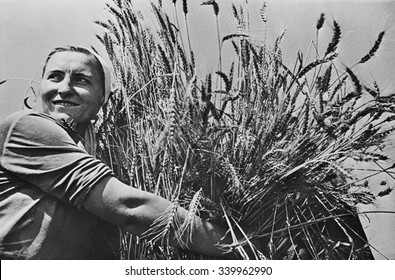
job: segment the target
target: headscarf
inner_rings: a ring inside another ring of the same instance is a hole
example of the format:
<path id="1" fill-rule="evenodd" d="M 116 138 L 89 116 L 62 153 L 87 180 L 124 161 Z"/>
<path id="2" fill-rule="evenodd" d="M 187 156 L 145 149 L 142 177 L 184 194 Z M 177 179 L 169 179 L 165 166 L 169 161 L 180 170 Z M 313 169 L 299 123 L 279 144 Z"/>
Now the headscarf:
<path id="1" fill-rule="evenodd" d="M 104 74 L 104 96 L 105 96 L 103 105 L 104 104 L 107 103 L 108 100 L 110 96 L 111 90 L 111 73 L 110 69 L 108 65 L 105 61 L 100 55 L 95 52 L 88 49 L 84 48 L 97 58 L 97 59 L 100 63 Z"/>
<path id="2" fill-rule="evenodd" d="M 111 92 L 111 73 L 110 69 L 108 65 L 102 57 L 95 52 L 90 50 L 86 48 L 83 48 L 86 50 L 96 57 L 99 62 L 100 62 L 104 75 L 104 100 L 103 105 L 106 104 L 110 96 Z M 96 138 L 96 132 L 94 127 L 92 123 L 89 123 L 88 127 L 86 128 L 84 138 L 82 142 L 83 143 L 80 142 L 85 150 L 89 155 L 95 156 L 96 152 L 97 145 Z"/>

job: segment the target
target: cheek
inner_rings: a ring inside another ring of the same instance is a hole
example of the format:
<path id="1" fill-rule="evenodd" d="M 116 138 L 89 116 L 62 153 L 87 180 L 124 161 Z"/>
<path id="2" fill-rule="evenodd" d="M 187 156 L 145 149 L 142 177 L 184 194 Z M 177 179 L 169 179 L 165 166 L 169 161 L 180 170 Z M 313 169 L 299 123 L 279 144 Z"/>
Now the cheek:
<path id="1" fill-rule="evenodd" d="M 50 86 L 47 82 L 41 82 L 39 93 L 39 96 L 40 94 L 42 101 L 47 100 L 53 95 L 51 94 L 53 91 Z"/>
<path id="2" fill-rule="evenodd" d="M 84 103 L 85 114 L 91 118 L 94 118 L 98 112 L 101 106 L 101 104 L 100 100 L 94 99 L 88 99 L 90 100 L 86 100 Z"/>
<path id="3" fill-rule="evenodd" d="M 80 95 L 81 97 L 84 101 L 85 109 L 91 114 L 95 114 L 98 112 L 102 105 L 103 99 L 103 95 L 101 92 L 101 88 L 96 88 L 92 90 L 90 90 L 87 94 L 83 96 L 82 94 Z"/>
<path id="4" fill-rule="evenodd" d="M 43 109 L 44 113 L 48 113 L 47 112 L 50 108 L 51 103 L 49 101 L 50 97 L 50 93 L 47 91 L 45 87 L 42 86 L 40 87 L 39 98 L 40 96 L 39 101 L 41 104 L 41 108 Z"/>

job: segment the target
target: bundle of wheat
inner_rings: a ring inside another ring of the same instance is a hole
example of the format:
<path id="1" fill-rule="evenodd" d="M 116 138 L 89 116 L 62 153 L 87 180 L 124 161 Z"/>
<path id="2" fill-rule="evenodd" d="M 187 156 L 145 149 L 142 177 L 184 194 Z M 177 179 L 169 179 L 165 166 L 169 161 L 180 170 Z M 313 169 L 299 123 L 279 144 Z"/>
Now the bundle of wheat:
<path id="1" fill-rule="evenodd" d="M 159 27 L 153 31 L 143 25 L 144 21 L 134 10 L 130 1 L 117 0 L 107 8 L 113 17 L 107 22 L 96 22 L 107 30 L 103 37 L 98 37 L 105 46 L 113 65 L 117 90 L 104 110 L 98 125 L 102 158 L 110 165 L 119 178 L 132 186 L 152 192 L 174 201 L 174 207 L 183 206 L 190 210 L 190 216 L 184 224 L 178 224 L 171 208 L 146 232 L 150 239 L 140 239 L 125 232 L 122 236 L 123 258 L 144 259 L 189 258 L 205 258 L 167 246 L 168 231 L 173 226 L 181 236 L 192 228 L 194 214 L 225 225 L 232 236 L 241 231 L 245 238 L 229 245 L 227 249 L 237 251 L 241 258 L 249 258 L 241 245 L 249 244 L 256 259 L 363 259 L 372 257 L 370 248 L 358 219 L 358 204 L 374 202 L 366 179 L 353 175 L 356 161 L 380 162 L 389 160 L 380 150 L 385 138 L 394 129 L 390 126 L 395 119 L 393 103 L 395 95 L 383 95 L 375 82 L 373 87 L 364 86 L 352 69 L 374 57 L 383 39 L 384 32 L 380 33 L 372 49 L 354 66 L 343 70 L 336 63 L 337 47 L 341 38 L 341 29 L 337 21 L 333 22 L 333 37 L 322 57 L 316 47 L 315 61 L 306 64 L 301 53 L 292 69 L 283 63 L 280 44 L 284 33 L 279 36 L 273 45 L 253 42 L 249 37 L 243 9 L 233 6 L 233 13 L 239 32 L 224 36 L 221 41 L 218 25 L 219 7 L 215 1 L 207 1 L 202 4 L 213 6 L 217 24 L 219 54 L 224 44 L 232 44 L 235 52 L 229 71 L 222 71 L 222 57 L 216 75 L 221 82 L 214 89 L 211 72 L 202 78 L 195 71 L 194 55 L 189 38 L 187 1 L 182 1 L 188 47 L 184 47 L 177 16 L 177 8 L 174 1 L 175 17 L 172 21 L 164 11 L 160 0 L 159 6 L 151 5 Z M 325 17 L 322 13 L 316 25 L 317 35 L 314 46 L 318 46 L 319 31 L 325 23 Z M 266 23 L 266 3 L 261 10 L 261 20 Z M 381 168 L 377 173 L 389 171 Z M 254 245 L 260 244 L 260 251 Z"/>

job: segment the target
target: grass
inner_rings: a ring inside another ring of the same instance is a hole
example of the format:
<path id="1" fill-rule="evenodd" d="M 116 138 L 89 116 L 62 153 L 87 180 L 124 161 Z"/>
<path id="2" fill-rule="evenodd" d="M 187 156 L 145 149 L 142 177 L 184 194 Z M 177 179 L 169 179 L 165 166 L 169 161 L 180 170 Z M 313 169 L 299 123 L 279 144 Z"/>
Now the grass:
<path id="1" fill-rule="evenodd" d="M 190 232 L 195 214 L 227 227 L 232 237 L 237 230 L 245 234 L 244 240 L 235 240 L 227 249 L 239 252 L 241 260 L 248 257 L 241 244 L 250 245 L 256 259 L 363 259 L 372 257 L 369 245 L 358 220 L 358 205 L 374 203 L 375 196 L 370 192 L 368 178 L 356 176 L 358 162 L 391 165 L 390 159 L 382 152 L 385 139 L 393 130 L 395 94 L 384 95 L 375 81 L 370 85 L 361 81 L 354 72 L 375 55 L 385 37 L 382 31 L 371 49 L 352 67 L 339 66 L 337 47 L 341 39 L 341 27 L 337 22 L 327 23 L 324 14 L 319 15 L 316 25 L 316 36 L 312 49 L 314 59 L 306 63 L 299 52 L 295 64 L 290 66 L 283 64 L 281 48 L 282 33 L 273 43 L 252 41 L 248 34 L 249 15 L 245 7 L 232 7 L 238 32 L 222 36 L 217 25 L 222 12 L 216 1 L 207 1 L 202 4 L 214 7 L 219 52 L 217 72 L 203 74 L 197 73 L 188 25 L 188 2 L 183 0 L 181 12 L 173 0 L 175 12 L 171 18 L 159 1 L 158 5 L 151 4 L 157 23 L 156 29 L 148 29 L 129 1 L 117 0 L 106 7 L 112 16 L 108 22 L 96 22 L 107 32 L 98 38 L 104 45 L 113 64 L 116 90 L 96 125 L 100 135 L 99 144 L 102 159 L 110 165 L 119 179 L 132 186 L 160 195 L 189 210 L 190 216 L 183 225 L 174 219 L 174 209 L 169 209 L 150 229 L 151 240 L 123 233 L 121 237 L 122 259 L 185 259 L 208 258 L 190 252 L 169 247 L 167 241 L 169 229 L 175 226 L 180 234 Z M 325 23 L 333 26 L 333 36 L 324 53 L 319 53 L 320 30 Z M 224 69 L 221 51 L 225 44 L 232 44 L 234 51 L 233 57 L 228 57 L 231 67 Z M 261 9 L 261 21 L 266 24 L 266 2 Z M 393 165 L 386 169 L 377 168 L 376 174 L 389 173 Z M 179 23 L 176 13 L 184 15 L 183 27 Z M 253 244 L 262 243 L 262 251 L 257 251 Z M 387 187 L 380 195 L 387 195 L 392 189 Z"/>

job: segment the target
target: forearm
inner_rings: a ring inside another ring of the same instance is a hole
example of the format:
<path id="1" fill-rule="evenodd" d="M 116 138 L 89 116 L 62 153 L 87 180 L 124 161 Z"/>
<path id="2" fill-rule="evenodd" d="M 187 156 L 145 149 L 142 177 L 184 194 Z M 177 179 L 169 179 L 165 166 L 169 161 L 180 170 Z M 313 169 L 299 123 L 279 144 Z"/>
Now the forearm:
<path id="1" fill-rule="evenodd" d="M 85 209 L 91 212 L 109 222 L 121 227 L 126 231 L 136 235 L 140 235 L 147 231 L 159 217 L 160 217 L 172 206 L 171 202 L 158 196 L 133 188 L 122 183 L 114 178 L 107 178 L 92 190 L 85 203 Z M 191 241 L 189 238 L 189 232 L 184 234 L 181 238 L 183 244 L 185 244 L 192 250 L 200 253 L 217 256 L 221 255 L 225 252 L 217 246 L 225 234 L 225 230 L 200 218 L 195 215 Z M 185 221 L 188 213 L 186 209 L 178 207 L 176 213 L 179 225 Z M 170 239 L 171 245 L 180 247 L 179 239 L 175 238 L 177 228 L 172 227 L 170 233 Z"/>
<path id="2" fill-rule="evenodd" d="M 219 256 L 224 254 L 225 250 L 221 248 L 220 244 L 226 242 L 231 243 L 231 240 L 222 240 L 226 233 L 226 232 L 223 228 L 204 220 L 197 216 L 193 216 L 193 221 L 187 221 L 188 211 L 181 207 L 177 207 L 174 220 L 178 220 L 169 229 L 170 239 L 170 245 L 177 247 L 182 247 L 182 244 L 192 251 L 208 255 Z M 176 207 L 169 201 L 149 193 L 144 193 L 145 200 L 143 204 L 130 211 L 130 215 L 123 227 L 126 231 L 140 235 L 155 226 L 155 221 L 163 215 L 170 207 Z M 179 227 L 184 223 L 194 223 L 182 234 Z M 165 228 L 158 228 L 159 232 Z"/>

